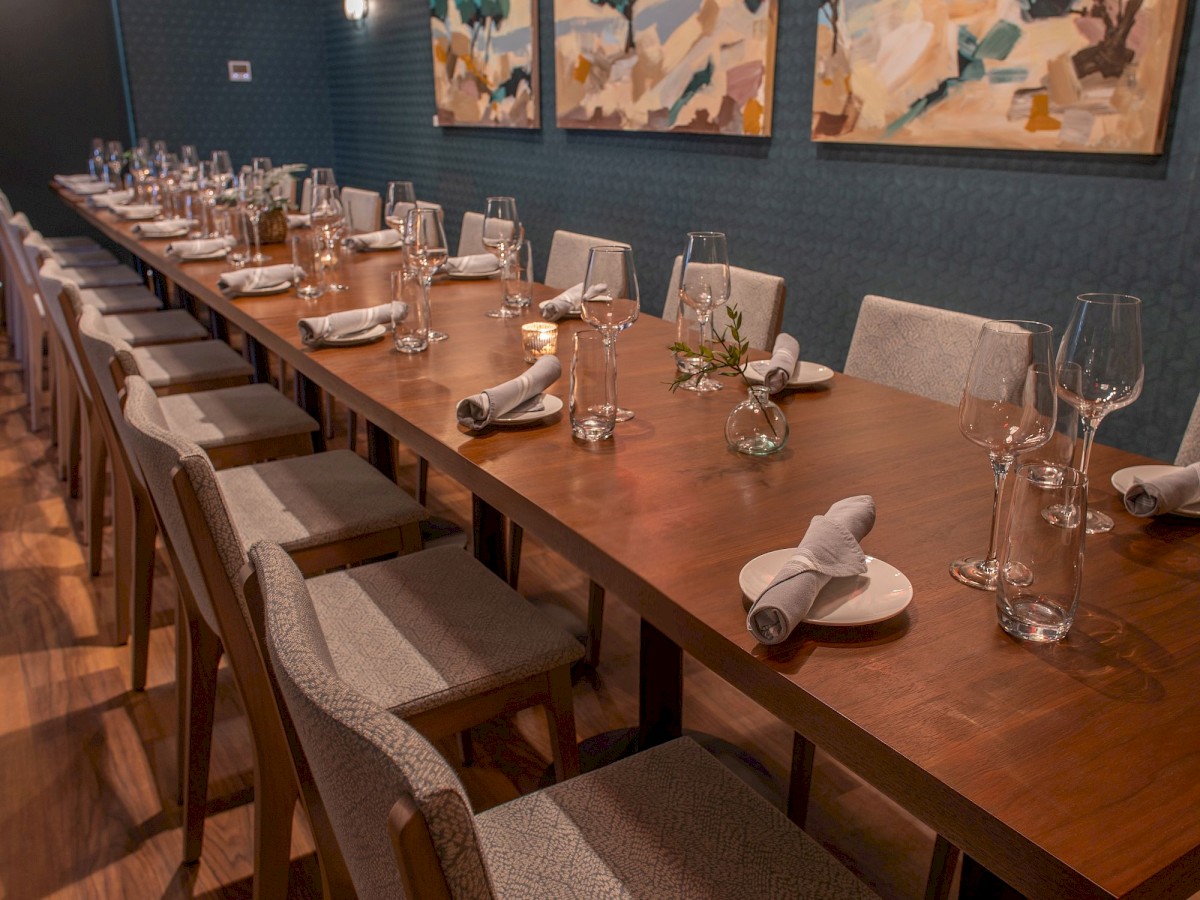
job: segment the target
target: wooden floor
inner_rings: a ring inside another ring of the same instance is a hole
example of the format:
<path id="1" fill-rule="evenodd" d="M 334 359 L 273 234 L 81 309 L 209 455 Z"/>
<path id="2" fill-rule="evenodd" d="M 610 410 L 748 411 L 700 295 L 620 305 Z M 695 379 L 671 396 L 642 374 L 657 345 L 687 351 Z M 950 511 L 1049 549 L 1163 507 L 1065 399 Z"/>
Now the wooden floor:
<path id="1" fill-rule="evenodd" d="M 249 737 L 230 672 L 222 671 L 204 851 L 199 865 L 181 867 L 180 811 L 175 801 L 174 586 L 160 548 L 148 685 L 144 693 L 130 692 L 128 647 L 112 647 L 113 605 L 111 538 L 106 532 L 103 574 L 94 580 L 87 573 L 77 520 L 81 510 L 56 477 L 56 452 L 44 430 L 31 435 L 18 365 L 0 355 L 0 896 L 18 900 L 46 897 L 250 897 L 251 803 Z M 819 753 L 808 830 L 886 898 L 921 897 L 934 835 L 831 760 Z M 791 745 L 790 730 L 689 659 L 685 698 L 685 727 L 717 736 L 752 754 L 765 765 L 777 796 L 783 791 Z M 541 714 L 528 713 L 475 730 L 477 761 L 462 773 L 475 805 L 483 809 L 535 787 L 550 756 Z M 576 713 L 580 739 L 636 723 L 637 621 L 617 598 L 610 595 L 606 610 L 603 658 L 597 674 L 576 683 Z M 582 618 L 587 581 L 529 534 L 524 545 L 521 590 L 567 621 Z M 464 524 L 469 520 L 470 498 L 462 489 L 433 472 L 429 485 L 433 512 Z M 296 897 L 316 897 L 315 864 L 299 812 L 291 887 Z M 416 461 L 403 457 L 398 481 L 412 488 Z M 333 446 L 346 444 L 344 429 Z"/>

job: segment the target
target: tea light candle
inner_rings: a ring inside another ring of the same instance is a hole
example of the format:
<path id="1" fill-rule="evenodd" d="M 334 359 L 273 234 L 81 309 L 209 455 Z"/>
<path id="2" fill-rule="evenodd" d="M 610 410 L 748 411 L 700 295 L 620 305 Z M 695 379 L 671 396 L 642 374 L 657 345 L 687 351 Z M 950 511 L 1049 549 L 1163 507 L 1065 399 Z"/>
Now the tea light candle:
<path id="1" fill-rule="evenodd" d="M 524 360 L 528 363 L 532 363 L 542 356 L 555 354 L 557 345 L 557 325 L 545 322 L 534 322 L 522 325 L 521 329 L 524 352 Z"/>

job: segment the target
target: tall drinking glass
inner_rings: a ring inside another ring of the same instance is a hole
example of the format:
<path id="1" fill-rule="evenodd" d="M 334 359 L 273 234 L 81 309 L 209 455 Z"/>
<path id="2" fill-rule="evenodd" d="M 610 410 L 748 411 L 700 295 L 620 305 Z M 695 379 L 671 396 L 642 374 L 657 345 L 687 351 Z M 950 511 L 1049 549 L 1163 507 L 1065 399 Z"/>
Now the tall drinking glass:
<path id="1" fill-rule="evenodd" d="M 700 326 L 700 349 L 708 345 L 712 335 L 712 317 L 714 310 L 727 302 L 730 295 L 730 275 L 725 234 L 715 232 L 693 232 L 688 234 L 688 242 L 682 268 L 679 295 L 682 302 L 696 311 Z M 722 389 L 723 385 L 706 374 L 702 374 L 679 385 L 685 389 L 700 392 L 709 392 Z"/>
<path id="2" fill-rule="evenodd" d="M 103 138 L 92 138 L 91 151 L 88 162 L 88 167 L 89 173 L 94 180 L 102 180 L 104 175 L 105 163 L 105 157 L 104 142 Z"/>
<path id="3" fill-rule="evenodd" d="M 1050 439 L 1055 425 L 1057 402 L 1052 368 L 1053 330 L 1048 324 L 1026 321 L 992 321 L 984 324 L 971 364 L 959 408 L 960 429 L 965 437 L 988 451 L 994 475 L 994 493 L 989 545 L 986 556 L 960 558 L 949 566 L 953 576 L 969 586 L 985 590 L 996 590 L 998 574 L 997 553 L 1000 523 L 998 512 L 1003 485 L 1018 453 L 1040 447 Z"/>
<path id="4" fill-rule="evenodd" d="M 1064 331 L 1056 360 L 1059 397 L 1079 411 L 1082 437 L 1078 469 L 1086 475 L 1096 431 L 1103 418 L 1110 413 L 1133 403 L 1141 394 L 1144 380 L 1140 318 L 1141 300 L 1132 296 L 1102 293 L 1087 293 L 1076 298 L 1071 317 Z M 1105 532 L 1113 529 L 1113 520 L 1108 515 L 1088 508 L 1086 530 L 1090 534 Z M 1078 366 L 1078 381 L 1072 385 L 1072 366 Z"/>
<path id="5" fill-rule="evenodd" d="M 106 179 L 110 191 L 115 191 L 121 189 L 121 173 L 124 163 L 124 149 L 122 143 L 116 140 L 110 140 L 106 146 Z"/>
<path id="6" fill-rule="evenodd" d="M 260 265 L 268 259 L 261 251 L 259 227 L 262 214 L 269 209 L 270 200 L 263 181 L 263 172 L 252 172 L 242 174 L 239 180 L 239 201 L 250 223 L 253 236 L 253 254 L 250 258 L 251 264 Z"/>
<path id="7" fill-rule="evenodd" d="M 510 256 L 521 243 L 523 236 L 523 230 L 517 210 L 515 198 L 495 196 L 487 198 L 482 236 L 482 243 L 497 259 L 502 271 L 511 265 Z M 520 314 L 519 310 L 511 307 L 504 303 L 505 291 L 502 277 L 501 288 L 501 303 L 499 307 L 485 312 L 489 317 L 500 318 L 509 318 Z"/>
<path id="8" fill-rule="evenodd" d="M 443 225 L 441 208 L 416 208 L 410 211 L 406 226 L 407 238 L 407 255 L 409 263 L 418 273 L 421 280 L 425 302 L 429 302 L 430 287 L 434 273 L 444 264 L 448 256 L 447 242 Z M 430 314 L 428 340 L 434 342 L 446 340 L 449 334 L 433 329 Z"/>
<path id="9" fill-rule="evenodd" d="M 614 406 L 616 394 L 616 336 L 629 327 L 638 319 L 640 308 L 640 296 L 632 249 L 619 246 L 597 246 L 591 248 L 583 286 L 581 317 L 604 335 L 605 345 L 610 357 L 610 366 L 614 387 Z M 634 413 L 617 405 L 615 419 L 619 422 L 633 418 Z"/>

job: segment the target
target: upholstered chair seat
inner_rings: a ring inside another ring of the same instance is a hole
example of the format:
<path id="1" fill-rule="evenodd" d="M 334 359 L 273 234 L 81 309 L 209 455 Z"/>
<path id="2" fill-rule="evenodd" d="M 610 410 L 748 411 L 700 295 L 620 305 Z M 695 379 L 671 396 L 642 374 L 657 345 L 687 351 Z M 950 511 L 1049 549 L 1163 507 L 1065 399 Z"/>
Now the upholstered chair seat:
<path id="1" fill-rule="evenodd" d="M 1179 466 L 1185 466 L 1200 461 L 1200 398 L 1198 398 L 1183 437 L 1174 463 Z"/>
<path id="2" fill-rule="evenodd" d="M 101 287 L 78 290 L 81 303 L 95 308 L 103 315 L 110 315 L 154 311 L 162 309 L 162 303 L 154 293 L 142 285 L 126 285 L 124 286 Z"/>
<path id="3" fill-rule="evenodd" d="M 134 347 L 205 340 L 209 333 L 198 320 L 184 309 L 165 310 L 146 312 L 120 313 L 108 316 L 105 324 L 110 333 Z"/>

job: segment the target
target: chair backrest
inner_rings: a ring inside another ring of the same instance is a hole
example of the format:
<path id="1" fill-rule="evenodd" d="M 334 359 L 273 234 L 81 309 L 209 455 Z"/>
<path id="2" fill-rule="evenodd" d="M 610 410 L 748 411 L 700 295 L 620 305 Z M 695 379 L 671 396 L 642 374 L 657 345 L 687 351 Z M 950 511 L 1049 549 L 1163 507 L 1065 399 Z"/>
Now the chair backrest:
<path id="1" fill-rule="evenodd" d="M 471 211 L 465 211 L 463 217 L 456 255 L 461 256 L 475 255 L 489 252 L 482 242 L 483 229 L 485 218 L 482 213 Z"/>
<path id="2" fill-rule="evenodd" d="M 1200 397 L 1198 397 L 1180 445 L 1175 462 L 1179 466 L 1185 466 L 1200 461 Z"/>
<path id="3" fill-rule="evenodd" d="M 844 369 L 844 373 L 953 405 L 958 405 L 982 326 L 988 320 L 979 316 L 869 295 L 863 299 Z"/>
<path id="4" fill-rule="evenodd" d="M 744 319 L 740 334 L 752 347 L 769 351 L 781 329 L 786 297 L 786 282 L 784 278 L 730 265 L 730 298 L 728 306 L 740 310 Z M 679 292 L 683 256 L 677 256 L 674 262 L 662 318 L 672 322 L 677 319 L 680 303 Z M 713 325 L 715 332 L 719 333 L 727 320 L 724 308 L 714 312 Z"/>
<path id="5" fill-rule="evenodd" d="M 295 564 L 279 546 L 261 541 L 248 554 L 262 593 L 266 643 L 275 676 L 361 900 L 403 896 L 404 877 L 399 873 L 384 823 L 396 801 L 411 798 L 424 819 L 451 896 L 482 898 L 494 896 L 469 804 L 462 785 L 446 761 L 414 728 L 355 691 L 337 675 L 307 588 Z"/>
<path id="6" fill-rule="evenodd" d="M 627 243 L 561 230 L 555 230 L 553 237 L 545 274 L 544 284 L 562 289 L 568 288 L 583 281 L 585 277 L 590 247 L 602 245 L 630 247 Z"/>
<path id="7" fill-rule="evenodd" d="M 0 216 L 7 218 L 14 214 L 13 208 L 6 194 L 0 189 Z"/>
<path id="8" fill-rule="evenodd" d="M 382 214 L 382 198 L 377 192 L 345 186 L 340 192 L 348 231 L 361 233 L 376 231 L 381 228 Z"/>
<path id="9" fill-rule="evenodd" d="M 312 199 L 312 178 L 305 178 L 302 183 L 299 211 L 306 214 L 310 212 Z"/>
<path id="10" fill-rule="evenodd" d="M 93 396 L 91 384 L 85 376 L 83 364 L 59 299 L 68 284 L 43 273 L 39 273 L 38 282 L 46 311 L 46 317 L 51 326 L 50 331 L 57 350 L 67 362 L 70 377 L 78 386 L 86 411 L 90 414 L 92 410 Z M 76 289 L 72 283 L 71 288 Z"/>

